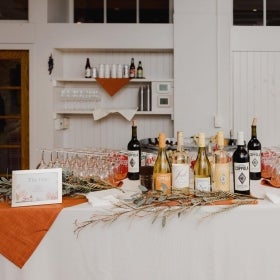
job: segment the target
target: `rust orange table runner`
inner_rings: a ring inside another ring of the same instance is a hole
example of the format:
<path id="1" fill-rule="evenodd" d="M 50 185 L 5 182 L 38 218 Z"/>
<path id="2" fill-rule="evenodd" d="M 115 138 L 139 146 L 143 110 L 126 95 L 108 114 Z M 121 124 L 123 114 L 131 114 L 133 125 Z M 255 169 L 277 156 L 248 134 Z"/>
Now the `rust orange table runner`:
<path id="1" fill-rule="evenodd" d="M 63 208 L 72 206 L 87 202 L 87 198 L 83 197 L 73 198 L 67 197 L 63 199 L 62 204 L 58 204 L 37 206 L 21 207 L 13 208 L 6 202 L 0 202 L 0 253 L 20 268 L 22 268 L 26 262 L 35 250 L 53 223 L 60 212 Z"/>

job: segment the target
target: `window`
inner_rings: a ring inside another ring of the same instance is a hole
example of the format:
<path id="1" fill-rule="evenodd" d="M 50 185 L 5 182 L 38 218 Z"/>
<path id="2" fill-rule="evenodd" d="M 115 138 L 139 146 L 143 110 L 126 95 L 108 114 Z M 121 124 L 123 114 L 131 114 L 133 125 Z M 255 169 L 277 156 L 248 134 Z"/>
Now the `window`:
<path id="1" fill-rule="evenodd" d="M 169 0 L 152 0 L 154 1 L 148 0 L 141 0 L 139 3 L 139 22 L 142 23 L 168 23 L 169 21 Z"/>
<path id="2" fill-rule="evenodd" d="M 251 26 L 255 25 L 264 26 L 262 25 L 271 26 L 280 26 L 280 0 L 233 0 L 233 25 L 246 25 Z"/>
<path id="3" fill-rule="evenodd" d="M 136 21 L 136 0 L 128 0 L 130 1 L 124 0 L 107 0 L 107 22 L 110 23 L 135 23 Z"/>
<path id="4" fill-rule="evenodd" d="M 79 22 L 84 23 L 103 23 L 104 21 L 104 5 L 103 0 L 97 0 L 93 1 L 89 0 L 75 0 L 74 3 L 74 21 L 75 23 Z"/>
<path id="5" fill-rule="evenodd" d="M 266 10 L 267 16 L 266 21 L 266 25 L 271 26 L 280 26 L 280 1 L 278 0 L 273 0 L 275 1 L 270 0 L 266 0 Z"/>
<path id="6" fill-rule="evenodd" d="M 0 1 L 0 20 L 28 20 L 28 0 L 9 0 L 7 1 Z"/>
<path id="7" fill-rule="evenodd" d="M 173 0 L 104 0 L 74 0 L 74 22 L 87 23 L 157 23 L 167 23 L 171 22 L 173 11 Z"/>
<path id="8" fill-rule="evenodd" d="M 28 86 L 29 52 L 24 50 L 20 51 L 14 50 L 1 50 L 0 53 L 0 159 L 0 176 L 10 176 L 12 171 L 12 170 L 25 169 L 29 169 L 29 99 Z"/>

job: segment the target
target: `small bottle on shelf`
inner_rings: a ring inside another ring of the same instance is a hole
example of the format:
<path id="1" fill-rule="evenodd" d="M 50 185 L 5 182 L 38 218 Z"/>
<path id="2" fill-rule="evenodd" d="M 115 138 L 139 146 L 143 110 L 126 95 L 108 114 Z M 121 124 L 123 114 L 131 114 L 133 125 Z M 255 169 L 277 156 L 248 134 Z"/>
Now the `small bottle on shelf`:
<path id="1" fill-rule="evenodd" d="M 136 74 L 136 78 L 140 79 L 143 78 L 143 70 L 142 63 L 143 62 L 139 61 Z"/>
<path id="2" fill-rule="evenodd" d="M 131 58 L 131 62 L 129 72 L 129 78 L 135 78 L 135 74 L 136 70 L 135 72 L 136 68 L 135 70 L 134 58 Z"/>
<path id="3" fill-rule="evenodd" d="M 234 191 L 235 193 L 246 194 L 250 194 L 250 184 L 249 163 L 249 155 L 245 147 L 244 134 L 242 131 L 238 132 L 237 141 L 237 148 L 233 154 L 232 158 L 233 164 L 233 175 Z"/>
<path id="4" fill-rule="evenodd" d="M 91 78 L 92 76 L 92 71 L 89 58 L 86 59 L 85 72 L 85 78 Z"/>
<path id="5" fill-rule="evenodd" d="M 160 133 L 159 136 L 159 140 L 158 153 L 154 166 L 153 172 L 154 190 L 163 192 L 163 194 L 170 194 L 171 192 L 171 178 L 172 174 L 171 167 L 166 151 L 166 137 L 164 133 Z"/>
<path id="6" fill-rule="evenodd" d="M 141 161 L 141 150 L 140 143 L 137 138 L 137 127 L 135 119 L 132 123 L 132 136 L 127 146 L 128 154 L 128 173 L 127 175 L 128 179 L 133 180 L 139 180 Z"/>
<path id="7" fill-rule="evenodd" d="M 230 157 L 228 153 L 224 150 L 224 137 L 223 132 L 219 131 L 216 138 L 217 144 L 217 149 L 214 154 L 214 167 L 213 176 L 214 178 L 213 191 L 225 191 L 229 192 L 230 190 Z"/>
<path id="8" fill-rule="evenodd" d="M 250 179 L 253 180 L 260 180 L 261 178 L 261 144 L 259 140 L 257 138 L 256 118 L 254 118 L 252 123 L 251 130 L 251 138 L 248 143 L 247 148 L 248 146 L 248 150 L 250 162 Z"/>
<path id="9" fill-rule="evenodd" d="M 211 167 L 210 162 L 207 156 L 205 144 L 205 134 L 203 133 L 199 133 L 198 140 L 198 153 L 196 161 L 194 165 L 194 187 L 196 190 L 205 191 L 211 191 Z"/>
<path id="10" fill-rule="evenodd" d="M 173 153 L 172 158 L 172 188 L 177 189 L 186 188 L 184 187 L 189 187 L 189 164 L 188 155 L 185 151 L 184 148 L 184 135 L 182 131 L 178 131 L 177 134 L 177 150 Z"/>

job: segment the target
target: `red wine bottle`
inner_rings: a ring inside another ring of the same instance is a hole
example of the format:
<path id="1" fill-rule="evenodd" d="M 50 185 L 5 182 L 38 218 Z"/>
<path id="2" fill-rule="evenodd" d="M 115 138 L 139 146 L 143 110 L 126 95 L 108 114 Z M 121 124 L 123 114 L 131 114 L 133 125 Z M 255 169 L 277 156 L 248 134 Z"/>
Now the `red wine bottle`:
<path id="1" fill-rule="evenodd" d="M 92 71 L 89 58 L 86 59 L 85 72 L 85 78 L 91 78 L 92 76 L 91 69 Z"/>
<path id="2" fill-rule="evenodd" d="M 132 126 L 132 136 L 127 146 L 128 154 L 128 173 L 127 175 L 128 179 L 133 180 L 138 180 L 139 178 L 140 173 L 141 157 L 141 150 L 140 143 L 137 138 L 137 128 L 136 121 L 133 121 Z"/>
<path id="3" fill-rule="evenodd" d="M 232 158 L 233 164 L 233 173 L 234 191 L 235 193 L 246 194 L 250 194 L 250 184 L 249 163 L 249 155 L 245 147 L 244 137 L 244 133 L 242 132 L 238 132 L 237 143 L 237 148 L 233 154 Z"/>
<path id="4" fill-rule="evenodd" d="M 253 180 L 260 180 L 261 178 L 261 145 L 260 141 L 257 138 L 256 119 L 257 118 L 254 118 L 252 123 L 251 130 L 251 138 L 247 145 L 250 161 L 250 179 Z"/>

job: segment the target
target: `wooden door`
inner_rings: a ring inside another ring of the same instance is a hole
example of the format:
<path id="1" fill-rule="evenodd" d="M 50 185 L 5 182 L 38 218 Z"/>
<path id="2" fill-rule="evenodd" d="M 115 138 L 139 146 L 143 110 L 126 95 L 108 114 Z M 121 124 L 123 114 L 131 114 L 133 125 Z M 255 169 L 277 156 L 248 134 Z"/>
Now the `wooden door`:
<path id="1" fill-rule="evenodd" d="M 29 169 L 29 82 L 29 51 L 23 50 L 0 50 L 0 176 L 11 176 L 12 170 Z"/>

